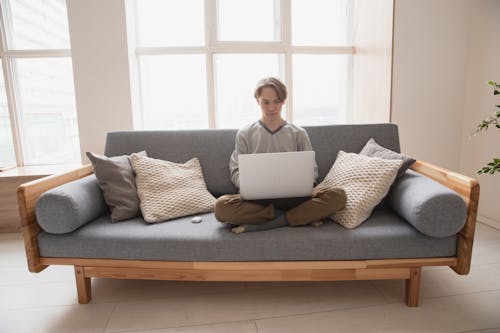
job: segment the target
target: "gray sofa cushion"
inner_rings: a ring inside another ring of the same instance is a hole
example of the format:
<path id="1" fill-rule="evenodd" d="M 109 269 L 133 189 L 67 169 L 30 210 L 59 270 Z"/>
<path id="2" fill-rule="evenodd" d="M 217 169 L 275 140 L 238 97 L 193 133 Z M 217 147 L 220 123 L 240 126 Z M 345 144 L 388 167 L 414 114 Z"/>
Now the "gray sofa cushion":
<path id="1" fill-rule="evenodd" d="M 44 231 L 55 234 L 62 234 L 69 233 L 102 215 L 107 211 L 107 207 L 104 201 L 101 190 L 94 174 L 75 181 L 70 182 L 45 192 L 39 198 L 36 205 L 36 215 L 38 223 Z"/>
<path id="2" fill-rule="evenodd" d="M 215 219 L 213 213 L 203 214 L 203 222 L 197 224 L 191 223 L 191 217 L 185 217 L 163 223 L 147 224 L 141 217 L 115 224 L 109 223 L 109 217 L 101 217 L 69 234 L 58 235 L 41 232 L 38 236 L 40 255 L 46 257 L 67 257 L 147 260 L 198 261 L 261 261 L 284 260 L 342 260 L 400 258 L 441 257 L 453 256 L 456 252 L 456 235 L 444 238 L 436 238 L 425 236 L 403 220 L 388 208 L 375 210 L 369 219 L 357 229 L 348 230 L 332 222 L 327 223 L 319 227 L 287 227 L 252 233 L 235 234 L 230 231 L 230 226 L 219 223 Z"/>
<path id="3" fill-rule="evenodd" d="M 230 156 L 234 149 L 234 142 L 237 130 L 229 129 L 213 130 L 156 131 L 129 131 L 108 133 L 105 150 L 105 156 L 129 155 L 138 151 L 146 150 L 149 157 L 165 160 L 177 163 L 184 163 L 194 157 L 198 158 L 203 168 L 204 177 L 209 191 L 216 196 L 223 194 L 235 193 L 238 191 L 231 182 L 229 175 L 229 162 Z M 319 174 L 318 183 L 322 181 L 334 163 L 339 150 L 358 153 L 370 138 L 374 138 L 379 144 L 395 152 L 399 152 L 399 144 L 398 129 L 395 124 L 364 124 L 362 125 L 334 125 L 305 127 L 309 135 L 313 148 L 316 152 L 316 158 Z"/>
<path id="4" fill-rule="evenodd" d="M 423 234 L 434 237 L 447 237 L 455 234 L 464 226 L 466 219 L 466 206 L 464 201 L 457 193 L 434 181 L 411 170 L 409 170 L 405 175 L 395 182 L 387 198 L 387 204 L 395 211 Z"/>

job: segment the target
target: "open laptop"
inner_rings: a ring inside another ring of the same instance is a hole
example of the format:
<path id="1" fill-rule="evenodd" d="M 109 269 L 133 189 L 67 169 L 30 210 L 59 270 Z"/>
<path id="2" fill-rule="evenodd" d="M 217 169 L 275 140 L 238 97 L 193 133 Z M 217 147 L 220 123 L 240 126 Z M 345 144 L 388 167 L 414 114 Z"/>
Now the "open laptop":
<path id="1" fill-rule="evenodd" d="M 299 152 L 262 153 L 258 154 L 243 154 L 239 155 L 239 170 L 240 192 L 241 198 L 247 200 L 268 199 L 311 196 L 313 190 L 315 153 L 314 151 L 303 151 Z"/>

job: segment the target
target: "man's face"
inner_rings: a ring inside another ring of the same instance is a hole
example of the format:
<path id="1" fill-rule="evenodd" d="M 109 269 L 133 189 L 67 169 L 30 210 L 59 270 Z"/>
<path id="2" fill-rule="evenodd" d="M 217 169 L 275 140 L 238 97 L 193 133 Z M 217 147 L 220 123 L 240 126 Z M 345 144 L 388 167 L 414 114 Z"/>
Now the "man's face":
<path id="1" fill-rule="evenodd" d="M 280 117 L 283 104 L 279 99 L 275 90 L 269 87 L 266 87 L 261 90 L 261 96 L 257 99 L 258 103 L 261 108 L 264 118 L 271 118 Z"/>

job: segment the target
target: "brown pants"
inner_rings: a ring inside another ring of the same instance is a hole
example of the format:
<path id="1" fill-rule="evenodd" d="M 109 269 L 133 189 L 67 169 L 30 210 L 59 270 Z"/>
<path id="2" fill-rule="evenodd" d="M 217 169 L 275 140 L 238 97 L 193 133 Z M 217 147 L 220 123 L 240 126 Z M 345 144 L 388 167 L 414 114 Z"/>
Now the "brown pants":
<path id="1" fill-rule="evenodd" d="M 330 188 L 314 188 L 312 197 L 275 199 L 248 201 L 242 200 L 239 194 L 224 195 L 218 198 L 215 205 L 215 216 L 220 222 L 238 225 L 243 224 L 259 224 L 275 219 L 275 208 L 286 211 L 285 214 L 288 222 L 291 226 L 306 225 L 323 219 L 344 208 L 346 203 L 346 195 L 344 190 L 339 187 L 332 187 Z"/>

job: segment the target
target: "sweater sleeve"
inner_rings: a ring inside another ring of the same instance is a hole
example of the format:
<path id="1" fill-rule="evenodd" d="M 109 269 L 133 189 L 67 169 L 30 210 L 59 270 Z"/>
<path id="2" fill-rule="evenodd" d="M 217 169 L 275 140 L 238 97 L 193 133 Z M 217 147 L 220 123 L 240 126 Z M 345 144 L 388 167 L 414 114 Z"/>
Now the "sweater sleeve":
<path id="1" fill-rule="evenodd" d="M 309 137 L 307 133 L 303 128 L 299 133 L 298 137 L 297 148 L 298 151 L 313 151 L 313 150 Z M 315 159 L 314 164 L 314 180 L 315 184 L 317 182 L 318 174 L 318 167 Z"/>
<path id="2" fill-rule="evenodd" d="M 232 154 L 229 163 L 230 175 L 232 183 L 239 189 L 239 170 L 238 157 L 240 154 L 244 154 L 248 153 L 248 147 L 246 139 L 241 131 L 238 131 L 235 140 L 235 149 Z"/>

